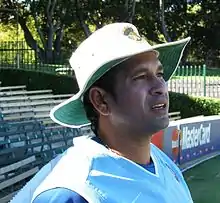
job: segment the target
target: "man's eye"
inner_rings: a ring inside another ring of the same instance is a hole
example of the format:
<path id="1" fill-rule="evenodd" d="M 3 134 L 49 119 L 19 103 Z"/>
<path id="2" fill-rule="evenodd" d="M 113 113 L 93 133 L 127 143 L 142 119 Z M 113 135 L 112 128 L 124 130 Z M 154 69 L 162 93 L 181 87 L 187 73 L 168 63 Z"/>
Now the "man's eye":
<path id="1" fill-rule="evenodd" d="M 163 78 L 164 77 L 164 73 L 160 72 L 162 73 L 158 73 L 157 75 L 158 77 L 162 77 Z"/>
<path id="2" fill-rule="evenodd" d="M 141 75 L 134 76 L 133 79 L 134 80 L 145 79 L 147 77 L 146 74 L 139 74 Z"/>

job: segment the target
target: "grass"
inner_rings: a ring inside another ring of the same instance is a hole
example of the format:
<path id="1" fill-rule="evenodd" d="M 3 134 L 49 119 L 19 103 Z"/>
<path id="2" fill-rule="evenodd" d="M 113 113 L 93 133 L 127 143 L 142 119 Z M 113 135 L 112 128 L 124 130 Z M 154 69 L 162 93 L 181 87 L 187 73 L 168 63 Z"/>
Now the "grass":
<path id="1" fill-rule="evenodd" d="M 220 201 L 220 156 L 218 156 L 203 163 L 189 170 L 184 173 L 184 176 L 187 183 L 191 192 L 194 203 L 219 203 Z"/>

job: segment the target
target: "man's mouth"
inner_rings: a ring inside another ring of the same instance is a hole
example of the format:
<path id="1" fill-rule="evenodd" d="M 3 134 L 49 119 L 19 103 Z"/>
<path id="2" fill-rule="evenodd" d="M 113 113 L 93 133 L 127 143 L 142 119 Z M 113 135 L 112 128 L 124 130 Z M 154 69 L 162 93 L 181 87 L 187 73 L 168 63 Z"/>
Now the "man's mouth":
<path id="1" fill-rule="evenodd" d="M 161 110 L 166 108 L 167 106 L 167 104 L 165 103 L 158 103 L 160 104 L 156 104 L 152 106 L 152 109 L 155 110 Z"/>

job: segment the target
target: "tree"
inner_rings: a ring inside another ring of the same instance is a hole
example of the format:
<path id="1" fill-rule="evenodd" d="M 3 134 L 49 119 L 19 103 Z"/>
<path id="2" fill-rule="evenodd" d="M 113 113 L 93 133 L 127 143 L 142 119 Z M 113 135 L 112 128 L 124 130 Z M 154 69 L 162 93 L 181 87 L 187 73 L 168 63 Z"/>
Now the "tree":
<path id="1" fill-rule="evenodd" d="M 160 17 L 161 25 L 162 32 L 166 40 L 166 41 L 170 42 L 171 40 L 171 39 L 167 31 L 167 27 L 165 19 L 165 13 L 164 4 L 164 0 L 159 0 Z"/>
<path id="2" fill-rule="evenodd" d="M 1 18 L 3 22 L 8 23 L 12 16 L 18 16 L 18 22 L 23 30 L 25 39 L 28 45 L 34 50 L 35 50 L 41 62 L 48 63 L 55 63 L 60 60 L 62 51 L 62 43 L 64 36 L 65 29 L 70 31 L 74 30 L 80 33 L 84 32 L 84 38 L 89 36 L 93 30 L 102 27 L 106 22 L 118 20 L 116 19 L 120 17 L 122 21 L 127 21 L 131 22 L 134 15 L 136 0 L 114 1 L 113 5 L 111 1 L 102 1 L 96 0 L 92 1 L 86 0 L 34 0 L 1 0 L 1 5 L 3 5 L 0 9 L 5 10 L 1 14 Z M 34 37 L 33 32 L 35 32 L 29 28 L 27 22 L 31 20 L 32 21 L 39 37 Z M 70 43 L 68 44 L 74 47 L 75 43 L 69 39 Z M 122 5 L 118 10 L 116 4 Z M 114 14 L 118 13 L 123 16 L 114 15 Z"/>
<path id="3" fill-rule="evenodd" d="M 3 22 L 8 23 L 12 15 L 16 16 L 18 14 L 18 22 L 24 32 L 24 36 L 27 43 L 33 50 L 35 50 L 39 58 L 42 62 L 53 63 L 55 62 L 55 59 L 59 59 L 61 55 L 61 43 L 63 38 L 64 30 L 65 26 L 69 26 L 73 23 L 73 19 L 71 15 L 73 12 L 72 6 L 69 6 L 70 2 L 66 0 L 60 0 L 58 5 L 58 0 L 50 0 L 46 1 L 40 0 L 22 0 L 18 1 L 14 0 L 2 0 L 3 7 L 0 9 L 9 9 L 15 11 L 13 12 L 5 10 L 4 14 L 1 16 Z M 33 33 L 28 26 L 28 20 L 32 19 L 39 38 L 41 42 L 37 42 L 37 39 L 33 37 Z"/>
<path id="4" fill-rule="evenodd" d="M 135 16 L 136 2 L 137 4 L 138 0 L 101 0 L 103 1 L 98 0 L 88 1 L 90 0 L 84 1 L 76 0 L 76 9 L 77 19 L 80 24 L 82 29 L 83 29 L 86 36 L 87 38 L 91 33 L 91 32 L 97 29 L 110 22 L 128 22 L 132 23 L 133 19 Z M 89 28 L 89 25 L 91 25 L 92 29 Z"/>
<path id="5" fill-rule="evenodd" d="M 220 10 L 217 1 L 190 0 L 159 0 L 155 1 L 137 0 L 43 0 L 0 0 L 1 8 L 5 9 L 13 9 L 14 12 L 0 12 L 0 20 L 6 24 L 9 22 L 15 22 L 16 12 L 18 15 L 18 20 L 21 27 L 24 32 L 25 39 L 27 43 L 32 49 L 36 51 L 41 62 L 48 63 L 57 63 L 63 55 L 69 57 L 70 53 L 77 47 L 79 43 L 91 34 L 95 30 L 110 22 L 131 22 L 137 26 L 141 35 L 145 37 L 152 43 L 161 43 L 167 41 L 174 41 L 189 36 L 193 37 L 184 55 L 184 61 L 189 54 L 189 59 L 194 62 L 217 63 L 219 55 L 219 32 Z"/>
<path id="6" fill-rule="evenodd" d="M 220 15 L 220 11 L 219 2 L 217 1 L 207 0 L 205 1 L 200 1 L 199 3 L 195 3 L 195 2 L 191 4 L 189 9 L 190 11 L 190 21 L 192 25 L 191 27 L 192 43 L 192 48 L 194 57 L 196 56 L 197 59 L 205 63 L 206 63 L 207 66 L 212 67 L 220 67 Z"/>

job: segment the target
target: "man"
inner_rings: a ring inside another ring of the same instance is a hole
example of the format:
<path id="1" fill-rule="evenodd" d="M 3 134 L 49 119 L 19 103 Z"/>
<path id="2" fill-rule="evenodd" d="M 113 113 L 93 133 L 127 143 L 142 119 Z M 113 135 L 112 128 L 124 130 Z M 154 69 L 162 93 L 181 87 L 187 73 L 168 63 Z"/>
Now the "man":
<path id="1" fill-rule="evenodd" d="M 129 203 L 133 202 L 140 203 L 168 203 L 172 202 L 185 203 L 191 203 L 192 199 L 189 190 L 179 169 L 164 153 L 151 143 L 151 136 L 169 125 L 168 111 L 169 105 L 166 81 L 170 78 L 178 65 L 185 47 L 190 39 L 188 38 L 180 41 L 151 46 L 143 39 L 139 35 L 136 27 L 128 23 L 113 23 L 102 28 L 95 32 L 78 47 L 71 58 L 70 63 L 74 70 L 80 89 L 78 93 L 68 100 L 54 108 L 51 112 L 51 118 L 61 125 L 76 128 L 82 127 L 91 124 L 95 137 L 82 137 L 74 139 L 74 146 L 68 149 L 47 172 L 44 179 L 35 191 L 32 199 L 32 203 L 80 203 L 84 202 L 95 203 Z"/>

